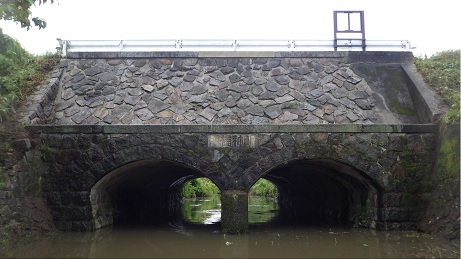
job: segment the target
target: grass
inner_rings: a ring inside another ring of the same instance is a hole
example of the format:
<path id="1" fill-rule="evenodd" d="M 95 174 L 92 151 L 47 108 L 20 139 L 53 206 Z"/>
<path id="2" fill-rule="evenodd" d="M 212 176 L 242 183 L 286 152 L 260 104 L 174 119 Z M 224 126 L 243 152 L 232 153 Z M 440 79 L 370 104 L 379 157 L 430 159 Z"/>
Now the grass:
<path id="1" fill-rule="evenodd" d="M 59 56 L 53 53 L 49 53 L 41 56 L 35 56 L 27 52 L 18 42 L 7 35 L 4 34 L 0 28 L 0 123 L 8 116 L 15 112 L 15 107 L 30 94 L 31 94 L 40 83 L 47 78 L 47 73 L 53 69 L 59 61 Z"/>
<path id="2" fill-rule="evenodd" d="M 425 82 L 439 93 L 450 108 L 443 118 L 443 122 L 448 123 L 460 123 L 460 50 L 450 50 L 446 51 L 440 52 L 429 58 L 425 57 L 419 57 L 414 60 L 419 73 L 423 76 Z"/>

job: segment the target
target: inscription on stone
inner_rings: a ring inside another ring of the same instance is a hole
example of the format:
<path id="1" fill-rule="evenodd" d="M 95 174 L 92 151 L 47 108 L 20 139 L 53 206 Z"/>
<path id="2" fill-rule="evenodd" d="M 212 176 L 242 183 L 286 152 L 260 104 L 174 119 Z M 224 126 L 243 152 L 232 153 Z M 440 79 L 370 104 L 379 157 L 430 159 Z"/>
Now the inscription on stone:
<path id="1" fill-rule="evenodd" d="M 246 147 L 255 148 L 257 145 L 257 139 L 256 135 L 246 134 L 216 134 L 214 135 L 208 135 L 208 147 L 216 148 L 239 147 Z"/>

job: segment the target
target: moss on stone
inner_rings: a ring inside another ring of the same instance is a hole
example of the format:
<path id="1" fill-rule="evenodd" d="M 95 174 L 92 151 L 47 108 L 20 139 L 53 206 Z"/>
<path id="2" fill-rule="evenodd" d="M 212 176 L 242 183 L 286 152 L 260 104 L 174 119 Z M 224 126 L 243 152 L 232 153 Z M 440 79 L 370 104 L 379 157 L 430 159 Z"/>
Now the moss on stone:
<path id="1" fill-rule="evenodd" d="M 225 191 L 221 193 L 222 214 L 222 218 L 221 222 L 222 226 L 222 232 L 229 234 L 242 234 L 248 232 L 248 196 L 246 192 L 240 191 Z"/>
<path id="2" fill-rule="evenodd" d="M 401 200 L 400 201 L 402 206 L 405 207 L 417 207 L 419 203 L 420 197 L 420 195 L 408 192 L 403 192 L 401 196 Z"/>
<path id="3" fill-rule="evenodd" d="M 221 147 L 217 150 L 219 150 L 219 152 L 227 156 L 229 153 L 229 148 L 223 147 Z"/>
<path id="4" fill-rule="evenodd" d="M 409 108 L 404 106 L 399 102 L 395 99 L 392 99 L 391 102 L 391 107 L 395 109 L 399 114 L 406 115 L 413 115 L 416 113 L 411 109 Z"/>
<path id="5" fill-rule="evenodd" d="M 6 159 L 7 154 L 12 152 L 13 150 L 10 144 L 11 143 L 5 142 L 0 142 L 0 161 Z"/>
<path id="6" fill-rule="evenodd" d="M 55 149 L 51 147 L 47 144 L 46 143 L 42 143 L 39 147 L 39 151 L 41 152 L 42 156 L 48 156 L 54 153 L 55 151 Z"/>
<path id="7" fill-rule="evenodd" d="M 460 152 L 459 154 L 460 146 L 460 140 L 459 136 L 452 136 L 452 134 L 447 134 L 446 130 L 442 129 L 441 136 L 441 142 L 439 147 L 437 163 L 437 168 L 439 173 L 446 175 L 457 177 L 459 180 L 460 164 Z"/>

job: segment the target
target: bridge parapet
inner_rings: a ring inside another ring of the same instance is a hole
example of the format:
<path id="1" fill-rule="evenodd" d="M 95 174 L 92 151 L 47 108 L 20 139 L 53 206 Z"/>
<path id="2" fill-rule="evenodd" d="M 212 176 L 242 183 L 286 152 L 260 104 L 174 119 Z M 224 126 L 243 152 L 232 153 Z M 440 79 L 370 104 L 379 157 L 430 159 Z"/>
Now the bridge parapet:
<path id="1" fill-rule="evenodd" d="M 298 52 L 301 51 L 324 51 L 343 50 L 347 51 L 356 50 L 362 50 L 362 46 L 365 42 L 360 39 L 313 40 L 237 40 L 167 40 L 169 39 L 161 40 L 64 40 L 58 39 L 63 56 L 67 57 L 71 57 L 80 52 L 169 52 L 176 52 L 180 51 L 184 52 L 199 51 L 240 51 L 249 51 L 253 52 L 266 51 Z M 366 41 L 367 50 L 380 51 L 410 51 L 411 48 L 409 40 L 370 40 Z M 360 48 L 356 48 L 357 44 L 360 44 Z"/>

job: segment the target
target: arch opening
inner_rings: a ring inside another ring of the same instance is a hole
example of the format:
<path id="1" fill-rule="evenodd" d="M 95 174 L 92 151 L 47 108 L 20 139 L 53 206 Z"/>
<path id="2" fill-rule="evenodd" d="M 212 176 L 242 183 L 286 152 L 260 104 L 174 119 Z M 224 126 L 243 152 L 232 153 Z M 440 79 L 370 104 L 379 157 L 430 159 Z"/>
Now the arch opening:
<path id="1" fill-rule="evenodd" d="M 272 182 L 277 186 L 278 192 L 277 202 L 278 206 L 278 213 L 272 222 L 278 224 L 291 224 L 311 226 L 351 226 L 375 228 L 378 220 L 379 187 L 368 176 L 349 165 L 337 161 L 327 160 L 313 160 L 303 159 L 279 166 L 267 172 L 264 177 Z"/>
<path id="2" fill-rule="evenodd" d="M 187 181 L 199 177 L 203 177 L 201 173 L 187 166 L 174 162 L 162 160 L 143 160 L 130 163 L 120 167 L 112 171 L 102 178 L 92 187 L 90 197 L 92 209 L 92 225 L 94 230 L 105 226 L 112 225 L 115 227 L 138 227 L 168 225 L 176 222 L 183 221 L 182 206 L 182 188 Z"/>
<path id="3" fill-rule="evenodd" d="M 211 225 L 221 223 L 221 207 L 220 190 L 210 179 L 203 177 L 190 179 L 182 185 L 182 212 L 183 218 L 186 223 L 202 225 Z"/>
<path id="4" fill-rule="evenodd" d="M 277 217 L 278 211 L 278 190 L 277 186 L 273 182 L 269 180 L 264 178 L 260 178 L 250 189 L 248 199 L 248 223 L 251 225 L 260 225 L 269 224 L 273 219 Z"/>

